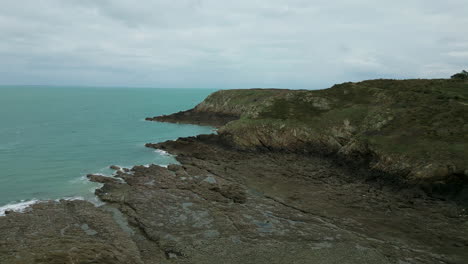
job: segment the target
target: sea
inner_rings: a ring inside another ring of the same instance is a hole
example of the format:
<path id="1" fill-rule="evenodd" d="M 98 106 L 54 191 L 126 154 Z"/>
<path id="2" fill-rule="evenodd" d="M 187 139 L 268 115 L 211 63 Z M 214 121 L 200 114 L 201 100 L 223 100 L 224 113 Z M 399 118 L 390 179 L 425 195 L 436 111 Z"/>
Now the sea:
<path id="1" fill-rule="evenodd" d="M 144 144 L 172 140 L 182 137 L 213 133 L 213 127 L 144 121 L 145 117 L 151 117 L 190 109 L 216 90 L 211 89 L 115 88 L 84 87 L 2 86 L 0 90 L 0 216 L 7 210 L 21 210 L 33 203 L 47 200 L 70 199 L 81 199 L 98 202 L 93 192 L 101 185 L 87 181 L 86 175 L 92 173 L 111 175 L 110 164 L 129 168 L 135 165 L 157 164 L 164 166 L 177 162 L 173 156 L 163 151 L 145 148 Z"/>

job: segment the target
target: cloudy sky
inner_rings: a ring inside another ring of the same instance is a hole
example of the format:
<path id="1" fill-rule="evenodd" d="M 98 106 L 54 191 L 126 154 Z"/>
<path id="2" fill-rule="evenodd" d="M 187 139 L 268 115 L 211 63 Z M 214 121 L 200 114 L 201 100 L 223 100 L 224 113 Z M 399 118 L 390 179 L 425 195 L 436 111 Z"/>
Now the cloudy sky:
<path id="1" fill-rule="evenodd" d="M 430 78 L 447 77 L 468 67 L 468 0 L 394 0 L 390 1 L 354 0 L 139 0 L 0 0 L 0 84 L 169 87 L 245 88 L 254 87 L 323 88 L 335 83 L 373 78 Z"/>

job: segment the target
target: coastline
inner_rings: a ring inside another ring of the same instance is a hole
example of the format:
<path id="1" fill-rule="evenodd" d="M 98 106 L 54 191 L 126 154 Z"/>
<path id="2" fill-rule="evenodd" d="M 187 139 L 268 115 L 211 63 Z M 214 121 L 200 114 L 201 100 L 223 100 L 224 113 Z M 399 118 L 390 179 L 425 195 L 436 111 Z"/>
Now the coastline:
<path id="1" fill-rule="evenodd" d="M 70 196 L 79 196 L 90 197 L 94 195 L 93 184 L 84 179 L 87 173 L 113 174 L 107 167 L 114 164 L 130 167 L 137 164 L 166 164 L 174 159 L 160 156 L 152 150 L 143 148 L 146 142 L 156 142 L 204 133 L 209 133 L 211 129 L 198 126 L 182 126 L 171 124 L 156 124 L 144 121 L 146 115 L 167 113 L 192 107 L 215 90 L 208 89 L 128 89 L 110 88 L 106 89 L 94 88 L 60 89 L 44 87 L 39 89 L 23 88 L 2 90 L 2 104 L 0 108 L 0 117 L 4 122 L 0 130 L 0 167 L 2 171 L 0 182 L 0 206 L 23 200 L 38 199 L 58 199 Z"/>
<path id="2" fill-rule="evenodd" d="M 37 199 L 35 198 L 27 200 L 23 200 L 15 202 L 11 202 L 0 206 L 0 217 L 5 216 L 9 213 L 23 213 L 29 209 L 32 205 L 43 203 L 66 201 L 77 201 L 75 200 L 90 202 L 98 207 L 104 204 L 95 193 L 96 190 L 102 188 L 102 184 L 101 186 L 97 186 L 92 190 L 93 196 L 91 197 L 75 196 L 67 197 L 63 197 L 55 199 Z M 120 180 L 122 179 L 115 177 L 120 173 L 125 172 L 129 173 L 131 168 L 132 167 L 128 167 L 119 165 L 111 165 L 105 169 L 109 169 L 115 172 L 110 175 L 102 173 L 92 173 L 82 176 L 79 180 L 83 180 L 93 182 L 95 181 L 90 180 L 90 176 L 94 176 L 115 179 Z M 156 150 L 154 151 L 161 155 L 170 156 L 170 154 L 165 151 L 161 150 Z M 173 163 L 169 164 L 156 164 L 159 166 L 166 168 Z M 144 164 L 143 167 L 149 167 L 154 164 Z"/>
<path id="3" fill-rule="evenodd" d="M 157 165 L 135 166 L 128 171 L 117 171 L 115 178 L 97 175 L 90 180 L 104 184 L 95 193 L 106 204 L 98 208 L 81 201 L 65 201 L 34 204 L 31 211 L 23 213 L 10 212 L 6 217 L 0 217 L 0 232 L 7 239 L 0 243 L 0 264 L 19 258 L 24 263 L 40 260 L 46 263 L 66 263 L 70 259 L 102 263 L 220 263 L 289 263 L 365 263 L 465 263 L 468 258 L 468 213 L 460 196 L 451 197 L 453 193 L 433 192 L 435 184 L 425 189 L 408 181 L 395 179 L 396 174 L 377 173 L 361 160 L 367 153 L 354 150 L 355 164 L 342 156 L 335 156 L 324 144 L 318 149 L 322 152 L 310 152 L 310 148 L 316 148 L 320 145 L 291 145 L 288 137 L 274 130 L 262 131 L 253 126 L 250 132 L 232 126 L 243 113 L 255 113 L 258 109 L 245 104 L 239 109 L 224 105 L 222 109 L 208 99 L 216 100 L 212 95 L 194 109 L 171 115 L 146 119 L 150 120 L 180 123 L 209 124 L 219 128 L 220 133 L 183 138 L 159 143 L 147 143 L 147 147 L 173 154 L 180 164 L 172 164 L 165 168 Z M 29 237 L 31 230 L 16 234 L 13 228 L 22 228 L 33 225 L 38 237 L 48 235 L 48 246 L 40 246 L 34 237 Z M 323 108 L 327 105 L 322 99 L 311 99 L 311 103 Z M 271 97 L 256 94 L 256 102 L 266 103 Z M 273 96 L 280 98 L 288 94 L 289 90 L 281 90 Z M 431 182 L 427 180 L 421 184 L 436 183 L 442 188 L 448 181 Z M 25 251 L 23 242 L 35 251 L 34 256 Z M 277 137 L 282 135 L 286 140 L 278 144 Z M 253 134 L 258 141 L 250 141 Z M 69 241 L 63 249 L 62 241 Z M 301 147 L 308 152 L 297 151 Z"/>

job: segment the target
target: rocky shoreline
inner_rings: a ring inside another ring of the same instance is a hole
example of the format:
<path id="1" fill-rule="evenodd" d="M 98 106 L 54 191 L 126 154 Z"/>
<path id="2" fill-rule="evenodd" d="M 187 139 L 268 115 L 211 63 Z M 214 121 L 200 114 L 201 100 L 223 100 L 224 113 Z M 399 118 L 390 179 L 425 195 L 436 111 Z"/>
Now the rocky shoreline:
<path id="1" fill-rule="evenodd" d="M 291 97 L 291 90 L 251 90 L 240 94 L 227 91 L 212 95 L 194 109 L 166 116 L 151 118 L 146 120 L 217 126 L 220 130 L 217 134 L 197 136 L 159 143 L 148 143 L 146 147 L 164 150 L 175 155 L 178 163 L 166 168 L 154 165 L 148 167 L 136 166 L 129 170 L 117 168 L 116 176 L 89 175 L 88 179 L 104 184 L 95 193 L 106 204 L 98 208 L 85 201 L 64 201 L 35 204 L 25 213 L 9 212 L 6 217 L 0 217 L 0 263 L 300 263 L 466 263 L 468 259 L 468 213 L 464 197 L 465 179 L 459 172 L 460 164 L 452 168 L 454 173 L 441 172 L 438 179 L 431 177 L 416 181 L 397 169 L 393 171 L 376 166 L 376 158 L 349 146 L 356 143 L 358 126 L 352 121 L 346 122 L 326 140 L 334 139 L 339 142 L 341 151 L 330 151 L 330 144 L 304 134 L 309 141 L 300 144 L 286 135 L 284 129 L 294 128 L 287 133 L 300 133 L 301 127 L 287 123 L 264 123 L 272 118 L 263 116 L 262 107 L 274 105 L 276 101 Z M 331 111 L 331 99 L 304 94 L 312 105 L 322 111 Z M 288 125 L 280 130 L 271 129 L 275 125 Z M 440 178 L 454 174 L 458 179 Z M 370 149 L 381 151 L 376 147 L 370 145 Z M 390 164 L 401 164 L 392 159 Z M 244 130 L 246 123 L 251 130 Z"/>
<path id="2" fill-rule="evenodd" d="M 186 111 L 182 111 L 169 115 L 158 116 L 145 118 L 146 121 L 152 121 L 174 123 L 189 124 L 193 124 L 205 126 L 209 126 L 220 127 L 231 121 L 237 120 L 241 116 L 234 114 L 228 114 L 212 112 L 197 112 L 193 110 L 188 110 Z"/>

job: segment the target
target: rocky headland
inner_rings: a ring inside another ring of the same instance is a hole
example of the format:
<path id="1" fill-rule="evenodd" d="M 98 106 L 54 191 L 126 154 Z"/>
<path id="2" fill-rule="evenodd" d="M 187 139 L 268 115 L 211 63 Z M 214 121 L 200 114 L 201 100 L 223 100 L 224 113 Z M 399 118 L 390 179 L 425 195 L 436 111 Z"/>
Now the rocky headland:
<path id="1" fill-rule="evenodd" d="M 161 149 L 175 155 L 178 163 L 165 168 L 156 165 L 133 167 L 130 171 L 118 168 L 115 177 L 89 175 L 90 180 L 104 184 L 95 193 L 106 204 L 98 208 L 85 201 L 63 201 L 36 204 L 24 213 L 8 212 L 7 216 L 0 218 L 0 263 L 419 263 L 466 263 L 468 259 L 468 124 L 468 84 L 466 80 L 374 80 L 357 83 L 345 83 L 318 91 L 274 89 L 227 90 L 214 93 L 193 109 L 173 114 L 146 119 L 163 122 L 189 123 L 216 126 L 217 133 L 159 143 L 148 143 L 147 147 Z"/>

